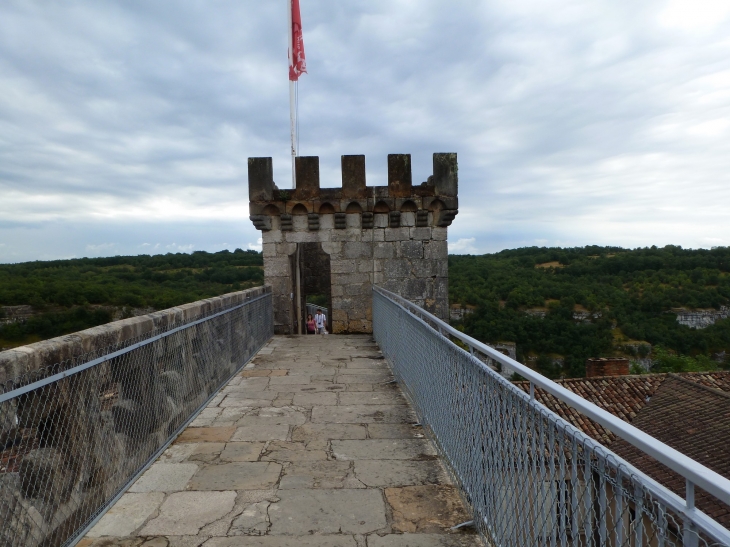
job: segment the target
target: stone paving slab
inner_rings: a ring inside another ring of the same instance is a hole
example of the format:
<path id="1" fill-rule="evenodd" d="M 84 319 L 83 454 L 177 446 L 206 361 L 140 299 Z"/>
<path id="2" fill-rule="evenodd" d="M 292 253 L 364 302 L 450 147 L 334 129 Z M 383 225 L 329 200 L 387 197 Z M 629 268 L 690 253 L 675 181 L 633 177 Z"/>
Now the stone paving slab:
<path id="1" fill-rule="evenodd" d="M 276 336 L 223 389 L 79 544 L 83 547 L 221 547 L 248 546 L 279 547 L 473 547 L 483 545 L 471 529 L 450 532 L 450 527 L 469 519 L 445 471 L 397 384 L 388 383 L 392 376 L 388 364 L 368 335 L 336 335 L 328 336 Z"/>
<path id="2" fill-rule="evenodd" d="M 332 452 L 336 460 L 416 460 L 433 459 L 436 454 L 435 449 L 427 439 L 369 439 L 365 440 L 332 440 Z"/>

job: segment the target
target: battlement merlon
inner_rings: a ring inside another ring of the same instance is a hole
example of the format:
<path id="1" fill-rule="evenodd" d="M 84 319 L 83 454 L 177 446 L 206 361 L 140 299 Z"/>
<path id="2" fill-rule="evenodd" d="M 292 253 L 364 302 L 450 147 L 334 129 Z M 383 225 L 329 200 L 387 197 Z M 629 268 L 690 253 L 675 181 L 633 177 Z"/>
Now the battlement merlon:
<path id="1" fill-rule="evenodd" d="M 291 224 L 291 214 L 309 214 L 309 230 L 318 228 L 320 214 L 335 214 L 335 227 L 345 227 L 344 214 L 363 214 L 362 228 L 372 227 L 372 214 L 388 214 L 390 227 L 397 227 L 400 212 L 416 212 L 417 225 L 446 227 L 450 225 L 458 212 L 458 169 L 456 153 L 433 153 L 433 175 L 424 183 L 413 187 L 410 154 L 388 154 L 388 186 L 366 186 L 365 155 L 345 155 L 341 156 L 342 176 L 342 188 L 320 188 L 319 156 L 298 156 L 295 163 L 297 186 L 295 190 L 281 190 L 274 184 L 272 157 L 248 158 L 250 218 L 257 229 L 267 231 L 272 228 L 272 216 L 278 216 L 282 227 Z"/>

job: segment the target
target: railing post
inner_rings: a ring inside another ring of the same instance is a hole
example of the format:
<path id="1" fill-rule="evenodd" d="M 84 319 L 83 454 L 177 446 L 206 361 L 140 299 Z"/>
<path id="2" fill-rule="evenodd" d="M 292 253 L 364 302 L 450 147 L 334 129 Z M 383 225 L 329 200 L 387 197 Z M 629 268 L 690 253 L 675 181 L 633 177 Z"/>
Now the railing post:
<path id="1" fill-rule="evenodd" d="M 689 515 L 695 511 L 695 493 L 694 484 L 688 479 L 686 479 L 686 492 L 685 496 L 686 506 L 686 513 L 683 525 L 683 543 L 684 547 L 697 547 L 698 543 L 698 535 Z"/>

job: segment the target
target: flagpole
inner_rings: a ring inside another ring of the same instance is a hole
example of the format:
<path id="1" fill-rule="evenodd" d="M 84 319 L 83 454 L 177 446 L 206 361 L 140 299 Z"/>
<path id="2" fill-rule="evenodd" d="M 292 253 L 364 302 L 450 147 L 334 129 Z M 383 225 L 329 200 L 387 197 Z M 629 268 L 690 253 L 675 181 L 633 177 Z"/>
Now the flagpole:
<path id="1" fill-rule="evenodd" d="M 296 82 L 290 79 L 289 83 L 290 103 L 290 122 L 291 144 L 292 168 L 292 189 L 296 189 L 296 180 L 295 159 L 297 154 L 296 145 L 296 107 L 295 88 Z M 294 66 L 293 39 L 293 9 L 292 0 L 288 0 L 288 17 L 289 25 L 288 29 L 289 43 L 289 67 Z"/>

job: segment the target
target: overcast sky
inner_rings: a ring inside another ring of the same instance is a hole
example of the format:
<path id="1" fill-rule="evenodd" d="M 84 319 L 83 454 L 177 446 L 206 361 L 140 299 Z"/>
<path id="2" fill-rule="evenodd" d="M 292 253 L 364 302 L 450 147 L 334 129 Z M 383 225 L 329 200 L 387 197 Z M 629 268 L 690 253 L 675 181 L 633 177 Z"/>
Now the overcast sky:
<path id="1" fill-rule="evenodd" d="M 730 3 L 726 0 L 457 0 L 300 0 L 309 73 L 300 81 L 300 154 L 320 156 L 323 187 L 340 185 L 339 160 L 341 154 L 366 154 L 368 185 L 385 185 L 387 153 L 412 153 L 415 184 L 430 175 L 432 152 L 453 151 L 459 155 L 460 211 L 449 232 L 451 252 L 482 253 L 529 245 L 567 246 L 601 244 L 629 247 L 675 244 L 693 248 L 730 244 Z M 286 0 L 110 1 L 0 1 L 0 262 L 177 251 L 256 248 L 259 235 L 248 220 L 247 157 L 273 156 L 277 185 L 290 187 Z"/>

